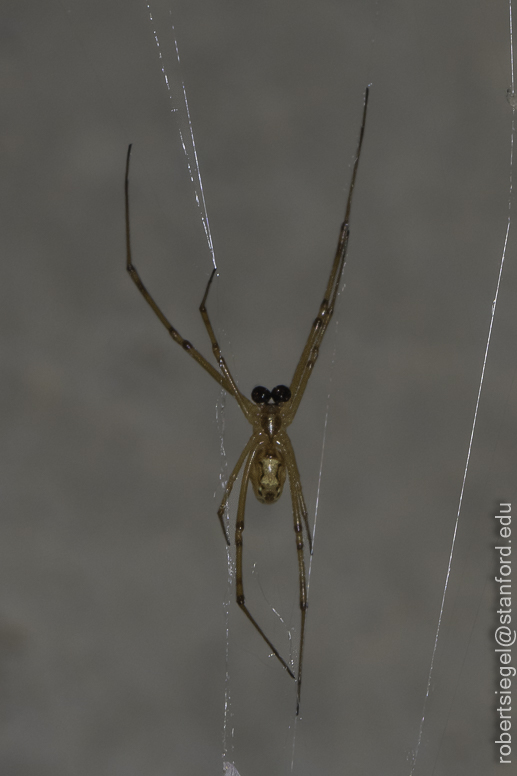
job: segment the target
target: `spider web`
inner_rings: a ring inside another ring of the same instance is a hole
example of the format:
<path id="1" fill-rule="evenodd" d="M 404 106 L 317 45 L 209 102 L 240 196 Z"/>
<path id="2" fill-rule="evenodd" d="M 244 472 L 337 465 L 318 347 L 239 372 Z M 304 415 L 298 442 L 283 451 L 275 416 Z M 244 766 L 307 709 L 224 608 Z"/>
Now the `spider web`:
<path id="1" fill-rule="evenodd" d="M 201 221 L 214 266 L 216 269 L 215 251 L 210 226 L 186 88 L 181 72 L 180 50 L 171 14 L 169 10 L 168 40 L 165 46 L 161 45 L 156 20 L 151 3 L 146 3 L 153 36 L 157 49 L 162 74 L 173 114 L 176 121 L 180 140 Z M 223 735 L 223 772 L 235 776 L 239 775 L 234 765 L 226 760 L 233 755 L 234 737 L 231 685 L 230 649 L 230 612 L 235 596 L 234 588 L 235 578 L 235 561 L 231 548 L 227 548 L 228 584 L 224 602 L 226 642 Z M 336 314 L 330 336 L 326 338 L 334 342 L 331 358 L 322 434 L 314 512 L 310 521 L 313 547 L 315 543 L 330 405 L 332 389 L 332 380 L 336 357 L 336 342 L 339 320 Z M 216 421 L 220 436 L 220 460 L 219 487 L 213 494 L 218 504 L 226 487 L 229 473 L 228 459 L 225 448 L 226 414 L 226 392 L 222 390 L 215 409 Z M 290 646 L 291 665 L 295 665 L 296 650 L 294 646 L 293 633 L 299 627 L 290 628 L 274 605 L 268 602 L 268 606 L 286 632 Z M 291 726 L 292 742 L 291 773 L 294 767 L 297 719 L 293 712 L 293 721 Z M 307 566 L 307 592 L 309 595 L 313 559 L 311 554 Z M 266 603 L 268 598 L 262 587 L 256 566 L 252 572 L 257 578 L 257 583 Z M 231 509 L 227 509 L 226 522 L 231 525 Z M 173 42 L 174 57 L 170 56 L 171 38 Z M 338 298 L 342 291 L 340 287 Z"/>
<path id="2" fill-rule="evenodd" d="M 462 507 L 478 416 L 493 328 L 511 226 L 513 191 L 513 166 L 516 104 L 515 95 L 512 4 L 512 3 L 509 1 L 509 27 L 511 86 L 507 92 L 507 99 L 512 108 L 512 120 L 510 133 L 508 199 L 508 215 L 501 256 L 493 301 L 491 307 L 491 312 L 479 383 L 467 451 L 457 510 L 439 613 L 427 680 L 425 694 L 415 750 L 411 755 L 411 764 L 409 776 L 413 776 L 417 763 L 426 719 L 427 705 L 431 690 L 434 672 L 437 650 L 441 633 L 442 621 L 455 550 Z"/>
<path id="3" fill-rule="evenodd" d="M 172 22 L 172 10 L 168 12 L 169 17 L 168 32 L 173 45 L 161 46 L 151 4 L 147 3 L 148 12 L 154 38 L 158 52 L 161 69 L 171 106 L 170 110 L 176 119 L 179 136 L 195 197 L 207 243 L 212 257 L 213 267 L 217 269 L 215 253 L 208 216 L 199 162 L 185 84 L 181 75 L 181 63 L 179 49 L 174 26 Z M 173 74 L 170 79 L 169 73 Z"/>
<path id="4" fill-rule="evenodd" d="M 434 641 L 419 729 L 415 749 L 411 756 L 410 776 L 414 773 L 422 744 L 424 728 L 427 717 L 427 704 L 432 687 L 438 643 L 441 636 L 442 618 L 447 595 L 464 495 L 471 455 L 493 326 L 510 230 L 511 218 L 514 126 L 512 122 L 510 161 L 510 190 L 508 200 L 508 219 L 493 302 L 478 391 L 475 406 L 460 494 L 436 631 Z M 181 90 L 174 92 L 164 68 L 163 73 L 171 101 L 174 107 L 170 108 L 182 126 L 180 136 L 206 237 L 214 265 L 215 257 L 204 196 L 185 87 L 181 79 Z M 234 575 L 233 559 L 228 552 L 228 592 L 225 601 L 227 639 L 226 648 L 226 676 L 225 689 L 223 746 L 225 759 L 232 756 L 233 740 L 230 673 L 229 658 L 229 613 L 234 597 L 233 587 Z M 315 536 L 318 516 L 330 401 L 332 388 L 332 372 L 330 373 L 317 482 L 316 502 L 313 517 L 313 540 Z M 225 449 L 225 424 L 226 414 L 224 392 L 217 403 L 216 414 L 220 434 L 221 456 L 220 486 L 223 491 L 228 475 L 228 465 Z M 515 109 L 515 101 L 513 63 L 513 39 L 510 0 L 511 71 L 512 83 L 509 100 Z M 294 724 L 291 770 L 293 770 L 296 729 Z M 308 568 L 308 587 L 311 580 L 312 558 L 310 558 Z M 178 65 L 179 55 L 177 43 L 175 38 L 174 43 Z M 226 759 L 224 766 L 235 769 Z M 336 320 L 334 328 L 334 338 L 338 325 Z M 332 367 L 336 360 L 334 348 Z M 159 49 L 158 37 L 155 33 L 156 44 Z M 272 605 L 272 612 L 279 616 Z"/>
<path id="5" fill-rule="evenodd" d="M 189 106 L 186 87 L 181 72 L 181 64 L 180 53 L 171 11 L 166 24 L 167 42 L 165 46 L 161 46 L 155 14 L 150 3 L 146 4 L 160 63 L 160 67 L 171 106 L 170 110 L 176 121 L 179 137 L 196 203 L 214 268 L 217 269 L 214 245 L 211 233 L 192 121 Z M 228 752 L 232 753 L 234 731 L 231 727 L 232 718 L 230 668 L 230 609 L 233 592 L 235 572 L 235 562 L 230 548 L 226 547 L 228 569 L 227 590 L 224 602 L 226 644 L 225 653 L 225 677 L 223 727 L 223 773 L 229 776 L 239 776 L 237 769 L 231 762 L 227 762 Z M 226 413 L 226 392 L 222 389 L 215 408 L 215 417 L 220 437 L 220 461 L 219 486 L 214 493 L 214 500 L 218 502 L 225 490 L 229 474 L 228 460 L 225 447 Z M 229 524 L 230 514 L 228 509 L 224 519 Z M 171 48 L 174 54 L 171 58 Z"/>

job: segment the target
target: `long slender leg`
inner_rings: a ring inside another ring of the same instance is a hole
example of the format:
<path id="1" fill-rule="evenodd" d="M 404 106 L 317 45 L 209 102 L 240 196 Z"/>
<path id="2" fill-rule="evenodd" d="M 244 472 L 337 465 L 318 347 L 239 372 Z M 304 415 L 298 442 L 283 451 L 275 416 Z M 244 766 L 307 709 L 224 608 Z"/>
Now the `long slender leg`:
<path id="1" fill-rule="evenodd" d="M 300 641 L 298 665 L 297 690 L 297 703 L 296 714 L 299 715 L 302 674 L 305 622 L 307 606 L 307 588 L 304 555 L 304 547 L 302 522 L 300 512 L 300 503 L 298 497 L 299 478 L 297 475 L 295 462 L 289 463 L 289 453 L 287 456 L 290 487 L 293 509 L 294 528 L 296 539 L 296 546 L 298 558 L 299 580 L 300 608 L 301 612 Z"/>
<path id="2" fill-rule="evenodd" d="M 213 330 L 206 307 L 206 303 L 212 282 L 217 270 L 214 268 L 208 282 L 204 296 L 199 309 L 204 323 L 211 341 L 213 353 L 223 374 L 226 378 L 232 387 L 232 392 L 246 417 L 251 420 L 253 404 L 247 398 L 243 396 L 237 387 L 221 351 Z"/>
<path id="3" fill-rule="evenodd" d="M 300 510 L 305 526 L 307 534 L 309 546 L 309 551 L 312 556 L 313 552 L 312 537 L 308 520 L 308 514 L 306 506 L 300 484 L 299 493 L 300 506 Z"/>
<path id="4" fill-rule="evenodd" d="M 230 540 L 224 522 L 224 515 L 227 508 L 229 499 L 234 485 L 245 459 L 248 455 L 253 447 L 257 446 L 257 439 L 253 434 L 241 454 L 228 480 L 224 495 L 220 506 L 218 510 L 218 517 L 220 521 L 222 529 L 226 539 L 227 544 L 230 545 Z"/>
<path id="5" fill-rule="evenodd" d="M 144 285 L 136 268 L 132 262 L 130 232 L 129 197 L 129 173 L 131 148 L 129 144 L 127 155 L 125 177 L 125 218 L 126 240 L 126 268 L 131 278 L 145 299 L 161 322 L 165 327 L 174 341 L 178 344 L 193 358 L 230 394 L 236 396 L 234 387 L 227 377 L 216 370 L 197 350 L 189 341 L 184 339 L 168 320 Z"/>
<path id="6" fill-rule="evenodd" d="M 294 673 L 267 637 L 264 632 L 250 613 L 245 604 L 245 600 L 243 584 L 242 561 L 244 521 L 245 504 L 251 468 L 257 451 L 256 447 L 249 455 L 244 468 L 239 500 L 236 527 L 235 541 L 236 547 L 236 595 L 237 603 L 282 665 L 293 679 L 295 679 Z"/>
<path id="7" fill-rule="evenodd" d="M 303 494 L 300 476 L 296 460 L 294 449 L 287 433 L 281 433 L 281 442 L 287 452 L 288 469 L 290 481 L 293 483 L 299 511 L 303 519 L 307 534 L 310 554 L 312 555 L 313 551 L 312 542 L 312 536 L 308 520 L 308 513 Z"/>
<path id="8" fill-rule="evenodd" d="M 359 139 L 348 196 L 344 220 L 340 232 L 336 253 L 330 274 L 324 298 L 320 306 L 318 316 L 314 321 L 307 341 L 296 369 L 290 386 L 292 397 L 289 409 L 285 416 L 287 424 L 292 422 L 301 400 L 318 354 L 318 350 L 333 313 L 335 303 L 346 259 L 349 234 L 349 223 L 353 193 L 361 151 L 364 134 L 369 93 L 369 87 L 366 91 Z"/>

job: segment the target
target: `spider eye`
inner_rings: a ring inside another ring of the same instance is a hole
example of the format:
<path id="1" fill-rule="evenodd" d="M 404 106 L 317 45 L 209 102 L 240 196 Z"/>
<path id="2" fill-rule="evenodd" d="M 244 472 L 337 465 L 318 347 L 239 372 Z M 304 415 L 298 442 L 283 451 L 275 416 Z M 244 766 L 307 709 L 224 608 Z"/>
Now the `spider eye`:
<path id="1" fill-rule="evenodd" d="M 277 404 L 287 402 L 291 397 L 291 392 L 288 386 L 283 385 L 279 385 L 272 389 L 271 396 L 274 403 Z"/>
<path id="2" fill-rule="evenodd" d="M 253 389 L 251 396 L 253 401 L 258 404 L 267 404 L 271 397 L 271 392 L 263 386 L 258 386 Z"/>

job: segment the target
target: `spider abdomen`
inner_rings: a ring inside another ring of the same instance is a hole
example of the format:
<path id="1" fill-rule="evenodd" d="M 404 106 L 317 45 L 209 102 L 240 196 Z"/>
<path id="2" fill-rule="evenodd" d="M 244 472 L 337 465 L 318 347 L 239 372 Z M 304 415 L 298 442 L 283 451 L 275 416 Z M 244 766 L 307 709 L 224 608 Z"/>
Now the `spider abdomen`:
<path id="1" fill-rule="evenodd" d="M 284 459 L 282 454 L 279 450 L 272 447 L 268 447 L 259 451 L 252 466 L 250 473 L 250 477 L 256 498 L 262 503 L 267 504 L 273 503 L 278 500 L 282 492 L 286 477 L 286 469 Z"/>

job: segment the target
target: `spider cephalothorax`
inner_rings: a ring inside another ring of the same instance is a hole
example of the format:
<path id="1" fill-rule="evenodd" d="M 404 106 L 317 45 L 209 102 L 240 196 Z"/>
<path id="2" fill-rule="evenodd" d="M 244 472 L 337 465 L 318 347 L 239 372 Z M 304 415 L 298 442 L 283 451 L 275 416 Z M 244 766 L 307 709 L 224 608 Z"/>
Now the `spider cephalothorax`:
<path id="1" fill-rule="evenodd" d="M 324 297 L 293 376 L 290 387 L 278 385 L 271 391 L 259 385 L 252 392 L 253 403 L 242 394 L 234 380 L 222 355 L 206 309 L 206 301 L 216 270 L 212 272 L 199 309 L 209 336 L 219 370 L 210 364 L 205 357 L 172 326 L 145 287 L 131 258 L 129 207 L 129 169 L 131 145 L 127 155 L 125 183 L 126 244 L 127 270 L 135 284 L 173 339 L 213 377 L 236 401 L 253 430 L 228 480 L 218 515 L 228 546 L 231 540 L 224 520 L 233 487 L 242 469 L 242 480 L 238 502 L 235 535 L 236 557 L 236 599 L 238 604 L 291 677 L 295 678 L 293 671 L 267 637 L 246 606 L 243 585 L 243 537 L 246 497 L 250 480 L 257 499 L 267 505 L 279 499 L 288 474 L 292 505 L 298 562 L 301 621 L 297 684 L 297 715 L 299 711 L 301 685 L 305 619 L 307 604 L 307 589 L 304 554 L 304 527 L 308 541 L 309 550 L 312 554 L 312 538 L 295 455 L 286 429 L 294 419 L 318 355 L 319 349 L 333 312 L 345 263 L 349 232 L 349 216 L 364 132 L 369 89 L 366 90 L 360 137 L 349 190 L 344 220 L 340 232 L 336 254 L 333 262 Z"/>

